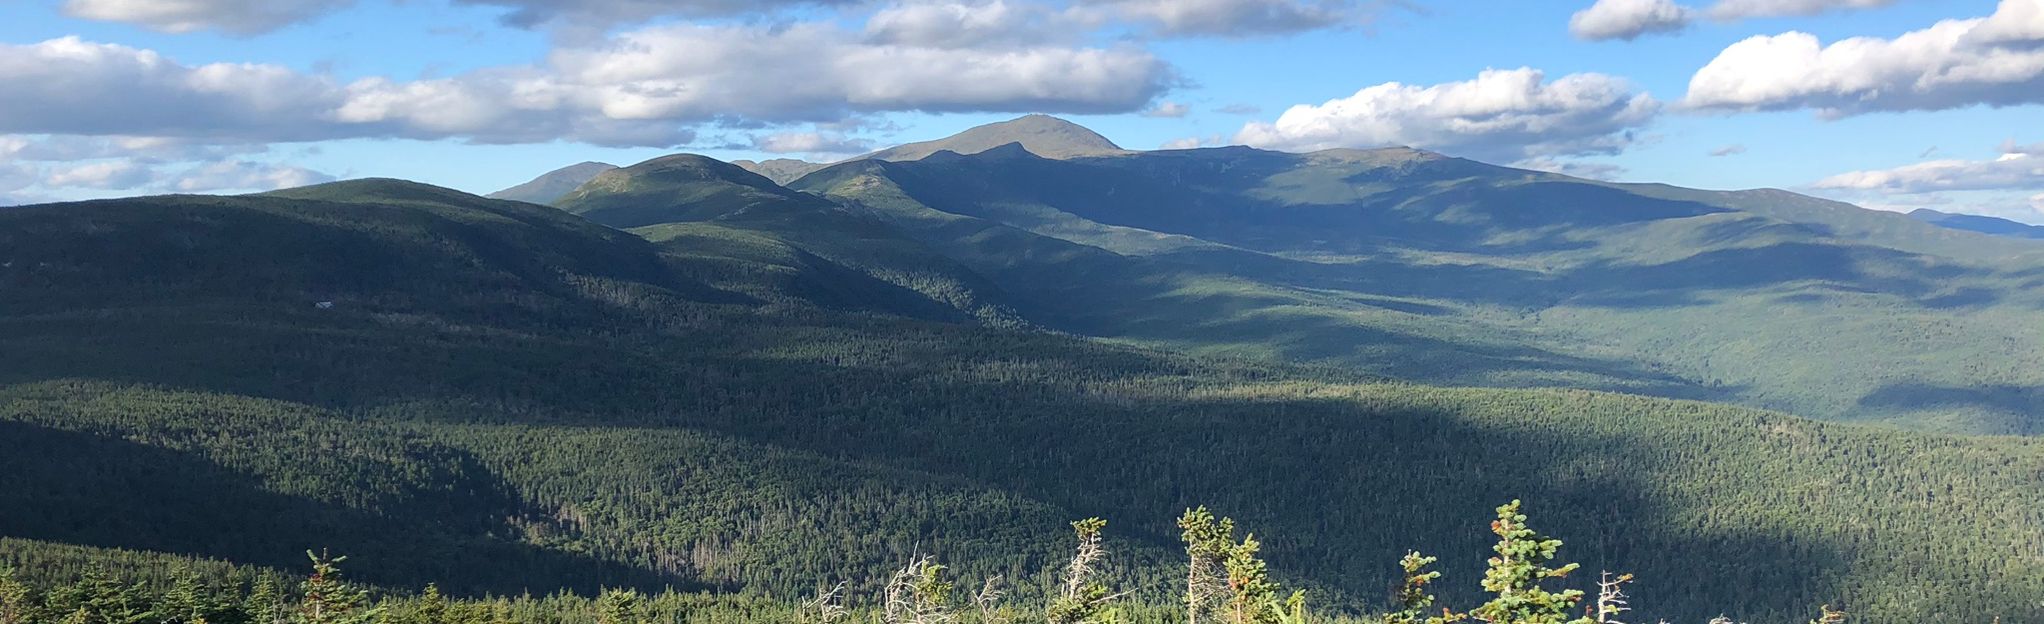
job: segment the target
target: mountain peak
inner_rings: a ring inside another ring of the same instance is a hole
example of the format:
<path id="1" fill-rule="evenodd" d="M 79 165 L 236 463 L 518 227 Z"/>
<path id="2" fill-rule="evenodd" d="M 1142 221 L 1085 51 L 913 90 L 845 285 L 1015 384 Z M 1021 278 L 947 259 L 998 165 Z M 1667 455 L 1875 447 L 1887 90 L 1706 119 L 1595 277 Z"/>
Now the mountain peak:
<path id="1" fill-rule="evenodd" d="M 601 174 L 618 168 L 611 164 L 591 161 L 568 166 L 541 175 L 528 182 L 492 193 L 486 196 L 495 199 L 507 199 L 539 204 L 550 204 Z"/>
<path id="2" fill-rule="evenodd" d="M 1103 136 L 1081 125 L 1050 115 L 1030 114 L 1013 120 L 975 127 L 944 139 L 907 144 L 857 158 L 893 161 L 909 161 L 922 159 L 940 151 L 949 151 L 964 155 L 977 154 L 1012 144 L 1019 144 L 1022 149 L 1043 158 L 1062 159 L 1119 155 L 1129 153 Z"/>

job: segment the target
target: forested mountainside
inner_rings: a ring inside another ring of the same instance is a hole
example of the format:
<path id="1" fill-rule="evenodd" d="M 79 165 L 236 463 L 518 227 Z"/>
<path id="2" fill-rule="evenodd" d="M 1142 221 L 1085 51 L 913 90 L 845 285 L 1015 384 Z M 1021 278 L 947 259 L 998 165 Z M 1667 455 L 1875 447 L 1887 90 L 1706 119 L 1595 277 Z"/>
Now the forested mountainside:
<path id="1" fill-rule="evenodd" d="M 1015 144 L 968 155 L 942 151 L 917 160 L 848 162 L 815 172 L 791 184 L 887 221 L 993 281 L 1030 321 L 1073 333 L 1186 351 L 1333 365 L 1427 383 L 1508 387 L 1563 386 L 1732 402 L 1830 420 L 1871 421 L 1942 432 L 2038 434 L 2044 352 L 2044 246 L 1944 228 L 1910 218 L 1773 190 L 1707 192 L 1658 185 L 1614 184 L 1500 167 L 1403 148 L 1291 154 L 1236 147 L 1052 159 Z"/>
<path id="2" fill-rule="evenodd" d="M 2043 619 L 2044 446 L 2029 438 L 1952 436 L 1817 421 L 1740 407 L 1578 390 L 1431 387 L 1364 375 L 1351 368 L 1164 351 L 1043 331 L 1049 300 L 986 259 L 1005 245 L 1018 272 L 1115 255 L 1145 269 L 1161 262 L 946 212 L 901 220 L 876 202 L 830 203 L 706 161 L 672 159 L 597 177 L 557 210 L 392 180 L 353 181 L 240 198 L 179 196 L 21 207 L 0 219 L 0 536 L 0 559 L 42 582 L 64 583 L 94 568 L 161 578 L 168 557 L 198 557 L 277 573 L 302 567 L 307 548 L 348 555 L 351 576 L 380 586 L 472 596 L 671 587 L 785 604 L 841 579 L 866 596 L 914 554 L 938 555 L 960 579 L 1006 574 L 1015 600 L 1041 600 L 1070 549 L 1070 520 L 1097 516 L 1112 521 L 1110 578 L 1145 604 L 1170 605 L 1185 581 L 1178 514 L 1204 504 L 1254 530 L 1276 576 L 1331 613 L 1380 612 L 1409 548 L 1443 556 L 1443 599 L 1470 606 L 1494 536 L 1482 529 L 1500 503 L 1524 498 L 1584 569 L 1633 572 L 1640 614 L 1696 622 L 1722 613 L 1750 621 L 1785 621 L 1832 602 L 1872 622 Z M 645 196 L 697 198 L 660 204 L 596 195 L 637 192 L 635 171 L 696 179 Z M 955 226 L 963 243 L 930 235 Z"/>

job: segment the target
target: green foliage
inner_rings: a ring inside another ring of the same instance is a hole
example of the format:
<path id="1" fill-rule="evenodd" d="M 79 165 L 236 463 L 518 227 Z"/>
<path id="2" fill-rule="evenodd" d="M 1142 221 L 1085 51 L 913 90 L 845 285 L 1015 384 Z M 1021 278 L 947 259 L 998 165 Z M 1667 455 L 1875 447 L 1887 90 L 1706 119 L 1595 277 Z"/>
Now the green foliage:
<path id="1" fill-rule="evenodd" d="M 1527 517 L 1520 512 L 1521 502 L 1516 500 L 1499 508 L 1491 529 L 1500 539 L 1493 549 L 1497 555 L 1489 560 L 1489 569 L 1481 585 L 1497 597 L 1470 611 L 1470 617 L 1494 624 L 1591 624 L 1593 620 L 1587 617 L 1571 619 L 1570 615 L 1584 596 L 1582 591 L 1573 589 L 1551 592 L 1542 586 L 1547 580 L 1564 578 L 1580 566 L 1574 562 L 1550 568 L 1563 541 L 1544 536 L 1526 525 Z"/>
<path id="2" fill-rule="evenodd" d="M 316 554 L 307 550 L 306 555 L 311 562 L 312 573 L 300 587 L 301 599 L 295 612 L 297 624 L 364 624 L 378 617 L 380 610 L 370 604 L 368 591 L 343 580 L 338 565 L 348 557 L 332 557 L 324 553 Z"/>
<path id="3" fill-rule="evenodd" d="M 1935 436 L 1820 423 L 1726 406 L 1577 391 L 1446 388 L 1391 382 L 1339 370 L 1178 355 L 1039 332 L 989 329 L 952 316 L 899 313 L 960 293 L 1045 306 L 1054 299 L 971 287 L 915 290 L 875 275 L 909 275 L 935 246 L 897 235 L 818 252 L 835 221 L 803 228 L 810 213 L 680 224 L 659 244 L 531 206 L 401 183 L 373 181 L 253 197 L 127 200 L 17 209 L 0 214 L 0 249 L 23 260 L 0 272 L 0 480 L 0 561 L 41 587 L 67 587 L 94 566 L 121 571 L 123 587 L 169 588 L 180 565 L 194 565 L 220 588 L 297 568 L 308 540 L 353 555 L 349 578 L 387 588 L 437 586 L 453 599 L 633 588 L 653 621 L 756 608 L 788 617 L 819 579 L 852 579 L 847 591 L 866 600 L 910 552 L 941 555 L 960 579 L 1043 579 L 1066 557 L 1071 517 L 1134 518 L 1106 541 L 1116 556 L 1096 580 L 1135 592 L 1116 609 L 1126 622 L 1158 622 L 1184 582 L 1187 552 L 1163 514 L 1208 502 L 1257 527 L 1261 550 L 1330 613 L 1374 612 L 1398 576 L 1384 563 L 1407 551 L 1476 552 L 1489 543 L 1461 526 L 1515 495 L 1542 502 L 1585 566 L 1636 571 L 1657 615 L 1688 619 L 1725 610 L 1750 621 L 1804 619 L 1808 604 L 1843 599 L 1868 621 L 2042 619 L 2037 488 L 2044 452 L 2037 440 Z M 1103 307 L 1098 315 L 1218 334 L 1190 304 L 1227 299 L 1263 329 L 1290 326 L 1276 308 L 1202 285 L 1058 268 L 1074 287 L 1056 306 L 1081 307 L 1095 291 L 1186 288 L 1137 314 Z M 1056 582 L 1015 582 L 1011 603 L 1040 610 L 1061 590 Z M 1071 244 L 1011 248 L 1014 262 L 1098 256 Z M 1443 602 L 1476 604 L 1475 586 L 1439 587 Z M 1006 245 L 1001 231 L 958 231 L 960 239 Z M 448 618 L 492 618 L 494 608 L 450 609 Z M 1446 566 L 1450 578 L 1475 578 L 1476 561 Z M 571 620 L 595 622 L 594 600 L 583 598 Z M 709 589 L 759 602 L 707 600 Z M 1226 554 L 1211 559 L 1225 592 Z"/>
<path id="4" fill-rule="evenodd" d="M 1811 624 L 1845 624 L 1848 620 L 1847 614 L 1843 611 L 1834 609 L 1828 604 L 1820 607 L 1820 615 L 1818 619 L 1811 621 Z"/>
<path id="5" fill-rule="evenodd" d="M 1400 561 L 1400 567 L 1403 573 L 1403 581 L 1393 593 L 1393 610 L 1385 614 L 1381 620 L 1382 624 L 1451 624 L 1467 618 L 1467 614 L 1458 614 L 1443 608 L 1438 616 L 1429 613 L 1437 598 L 1429 592 L 1428 586 L 1439 579 L 1443 573 L 1436 571 L 1427 571 L 1427 567 L 1437 562 L 1439 558 L 1424 556 L 1415 550 L 1407 553 Z"/>
<path id="6" fill-rule="evenodd" d="M 1089 518 L 1071 523 L 1078 540 L 1077 551 L 1065 568 L 1061 589 L 1045 610 L 1048 624 L 1112 624 L 1118 620 L 1111 603 L 1123 595 L 1114 592 L 1104 583 L 1095 579 L 1100 574 L 1096 568 L 1106 556 L 1101 537 L 1107 521 L 1098 518 Z"/>

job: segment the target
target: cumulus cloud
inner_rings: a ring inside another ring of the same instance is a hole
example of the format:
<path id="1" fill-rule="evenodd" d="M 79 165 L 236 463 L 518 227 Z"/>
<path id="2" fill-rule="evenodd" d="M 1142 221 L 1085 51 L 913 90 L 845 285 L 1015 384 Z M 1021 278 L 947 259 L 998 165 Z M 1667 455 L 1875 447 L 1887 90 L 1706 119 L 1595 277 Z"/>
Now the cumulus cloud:
<path id="1" fill-rule="evenodd" d="M 1598 0 L 1593 6 L 1573 14 L 1570 23 L 1571 33 L 1578 38 L 1588 40 L 1632 40 L 1645 35 L 1680 32 L 1704 17 L 1724 22 L 1753 18 L 1816 14 L 1837 10 L 1880 8 L 1893 4 L 1895 0 L 1721 0 L 1707 9 L 1700 10 L 1669 0 Z"/>
<path id="2" fill-rule="evenodd" d="M 181 192 L 195 193 L 228 190 L 251 191 L 263 191 L 304 186 L 334 181 L 334 176 L 300 167 L 244 161 L 222 161 L 191 168 L 176 175 L 167 183 L 168 188 Z"/>
<path id="3" fill-rule="evenodd" d="M 0 137 L 0 161 L 64 162 L 111 158 L 129 158 L 147 162 L 217 160 L 231 156 L 266 151 L 268 146 L 249 144 L 211 144 L 183 138 L 128 136 L 95 137 L 62 135 L 40 137 L 7 135 Z"/>
<path id="4" fill-rule="evenodd" d="M 1628 171 L 1625 167 L 1608 163 L 1598 163 L 1540 157 L 1513 163 L 1517 167 L 1595 180 L 1612 181 L 1623 175 Z"/>
<path id="5" fill-rule="evenodd" d="M 1499 162 L 1513 162 L 1543 157 L 1618 153 L 1636 141 L 1635 132 L 1655 119 L 1662 106 L 1649 95 L 1634 92 L 1626 80 L 1599 74 L 1573 74 L 1549 81 L 1540 70 L 1524 68 L 1509 70 L 1486 70 L 1473 80 L 1429 86 L 1388 83 L 1365 88 L 1350 97 L 1290 108 L 1274 122 L 1251 122 L 1237 134 L 1236 141 L 1250 146 L 1293 151 L 1308 151 L 1333 148 L 1406 145 Z"/>
<path id="6" fill-rule="evenodd" d="M 877 111 L 1115 113 L 1139 110 L 1176 81 L 1169 67 L 1150 53 L 1135 48 L 1011 47 L 961 49 L 874 43 L 850 36 L 831 24 L 811 23 L 775 28 L 683 24 L 655 27 L 621 35 L 605 46 L 556 50 L 551 62 L 561 79 L 584 86 L 605 116 L 616 119 L 709 119 L 734 115 L 767 122 L 821 120 Z"/>
<path id="7" fill-rule="evenodd" d="M 1918 163 L 1890 169 L 1848 172 L 1823 179 L 1812 185 L 1818 189 L 1864 191 L 1904 194 L 1916 194 L 1949 191 L 2004 190 L 2025 190 L 2044 189 L 2044 156 L 2018 152 L 2004 154 L 1995 160 L 1940 160 Z"/>
<path id="8" fill-rule="evenodd" d="M 1578 38 L 1588 40 L 1631 40 L 1647 34 L 1675 32 L 1687 28 L 1696 16 L 1694 11 L 1671 0 L 1599 0 L 1594 5 L 1573 15 L 1570 22 L 1570 32 Z"/>
<path id="9" fill-rule="evenodd" d="M 1163 150 L 1185 150 L 1224 145 L 1228 142 L 1225 137 L 1216 135 L 1207 137 L 1186 137 L 1167 141 L 1161 144 L 1158 149 Z"/>
<path id="10" fill-rule="evenodd" d="M 1744 18 L 1813 15 L 1835 10 L 1879 8 L 1894 4 L 1895 0 L 1721 0 L 1708 10 L 1712 17 L 1720 19 L 1739 19 Z"/>
<path id="11" fill-rule="evenodd" d="M 115 160 L 69 165 L 56 168 L 41 182 L 41 186 L 48 188 L 74 187 L 96 189 L 128 189 L 143 186 L 155 180 L 157 175 L 151 168 L 131 161 Z"/>
<path id="12" fill-rule="evenodd" d="M 258 34 L 324 15 L 352 5 L 355 0 L 65 0 L 62 9 L 67 15 L 86 19 L 132 23 L 163 32 L 182 33 L 204 30 L 215 30 L 238 35 Z"/>
<path id="13" fill-rule="evenodd" d="M 1071 43 L 1098 24 L 1075 12 L 1054 10 L 1045 5 L 1022 0 L 909 0 L 882 8 L 867 19 L 864 30 L 868 41 L 876 44 L 950 48 L 980 48 L 997 45 L 1039 46 L 1054 43 Z"/>
<path id="14" fill-rule="evenodd" d="M 274 65 L 221 63 L 187 66 L 149 50 L 63 38 L 25 45 L 0 45 L 0 133 L 200 138 L 217 143 L 291 142 L 355 137 L 454 138 L 486 143 L 540 142 L 563 139 L 603 145 L 669 147 L 693 141 L 695 125 L 833 121 L 865 113 L 897 111 L 1111 113 L 1140 111 L 1177 80 L 1168 65 L 1148 52 L 1130 47 L 1007 46 L 961 49 L 872 42 L 831 22 L 778 26 L 677 24 L 625 32 L 609 39 L 558 48 L 540 65 L 484 69 L 448 78 L 408 81 L 373 78 L 344 83 Z"/>
<path id="15" fill-rule="evenodd" d="M 855 6 L 865 0 L 453 0 L 458 4 L 489 6 L 510 9 L 503 19 L 506 24 L 521 27 L 530 27 L 552 23 L 566 22 L 600 26 L 644 21 L 661 17 L 708 18 L 764 14 L 802 8 Z"/>
<path id="16" fill-rule="evenodd" d="M 1747 148 L 1741 144 L 1732 144 L 1713 149 L 1708 154 L 1713 157 L 1724 157 L 1742 154 L 1746 152 Z"/>
<path id="17" fill-rule="evenodd" d="M 1684 104 L 1696 109 L 1735 110 L 1776 110 L 1813 109 L 1830 118 L 1880 111 L 1941 110 L 1975 105 L 2008 106 L 2044 102 L 2044 3 L 2037 0 L 2003 0 L 1995 14 L 1986 18 L 1949 20 L 1890 39 L 1860 37 L 1825 45 L 1814 35 L 1798 32 L 1753 37 L 1730 46 L 1692 77 Z"/>
<path id="18" fill-rule="evenodd" d="M 1319 29 L 1363 24 L 1380 9 L 1402 3 L 1355 0 L 1081 0 L 1080 7 L 1111 18 L 1136 23 L 1161 36 L 1206 36 L 1243 37 L 1288 34 Z"/>
<path id="19" fill-rule="evenodd" d="M 1190 113 L 1190 107 L 1182 103 L 1169 101 L 1164 101 L 1141 113 L 1143 116 L 1157 118 L 1184 118 Z"/>
<path id="20" fill-rule="evenodd" d="M 801 153 L 806 154 L 828 154 L 832 155 L 865 153 L 872 150 L 872 143 L 866 140 L 850 138 L 839 134 L 819 132 L 781 132 L 753 138 L 751 148 L 763 152 L 779 154 Z"/>
<path id="21" fill-rule="evenodd" d="M 26 188 L 36 183 L 41 176 L 38 169 L 23 164 L 15 163 L 0 162 L 0 193 L 16 191 Z"/>

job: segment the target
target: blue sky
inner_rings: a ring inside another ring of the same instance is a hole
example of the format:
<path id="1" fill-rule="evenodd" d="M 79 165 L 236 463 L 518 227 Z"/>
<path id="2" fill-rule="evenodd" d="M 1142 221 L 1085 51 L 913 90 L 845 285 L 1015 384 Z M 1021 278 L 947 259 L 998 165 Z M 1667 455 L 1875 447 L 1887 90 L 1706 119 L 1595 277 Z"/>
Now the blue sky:
<path id="1" fill-rule="evenodd" d="M 2044 0 L 903 0 L 0 0 L 0 84 L 26 86 L 0 93 L 0 204 L 167 192 L 241 192 L 348 177 L 401 177 L 483 193 L 586 159 L 625 164 L 680 150 L 724 158 L 828 160 L 1033 112 L 1061 114 L 1132 148 L 1233 144 L 1290 150 L 1406 144 L 1471 158 L 1608 179 L 1712 188 L 1782 187 L 1894 210 L 1926 207 L 2044 221 Z"/>

